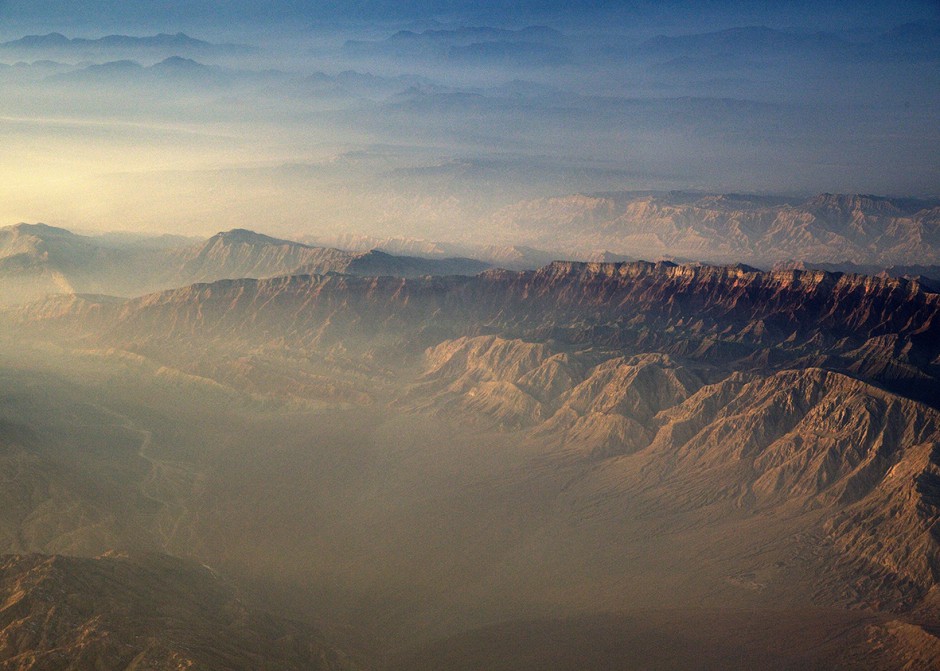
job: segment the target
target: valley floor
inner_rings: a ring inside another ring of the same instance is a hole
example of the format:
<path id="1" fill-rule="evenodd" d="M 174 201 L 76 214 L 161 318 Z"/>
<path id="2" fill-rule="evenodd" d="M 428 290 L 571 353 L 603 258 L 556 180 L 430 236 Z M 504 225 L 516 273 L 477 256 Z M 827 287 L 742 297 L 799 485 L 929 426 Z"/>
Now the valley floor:
<path id="1" fill-rule="evenodd" d="M 0 407 L 0 476 L 6 481 L 0 550 L 94 557 L 107 552 L 163 552 L 208 566 L 231 581 L 251 606 L 314 625 L 362 668 L 412 669 L 789 668 L 930 668 L 940 660 L 940 644 L 910 613 L 857 600 L 822 528 L 826 510 L 791 505 L 753 506 L 720 494 L 703 498 L 694 481 L 647 478 L 654 463 L 642 453 L 598 461 L 582 458 L 565 446 L 552 447 L 524 432 L 468 425 L 435 413 L 405 411 L 394 403 L 355 407 L 254 396 L 120 352 L 6 346 L 0 367 L 4 395 Z"/>

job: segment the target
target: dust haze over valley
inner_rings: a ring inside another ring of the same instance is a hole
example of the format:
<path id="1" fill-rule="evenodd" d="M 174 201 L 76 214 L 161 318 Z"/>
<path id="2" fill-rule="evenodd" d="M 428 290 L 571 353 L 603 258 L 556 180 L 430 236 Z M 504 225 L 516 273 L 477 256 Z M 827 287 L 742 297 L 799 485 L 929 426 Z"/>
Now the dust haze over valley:
<path id="1" fill-rule="evenodd" d="M 12 669 L 579 669 L 932 669 L 940 665 L 940 176 L 940 13 L 935 3 L 578 3 L 362 2 L 352 6 L 299 2 L 28 2 L 0 1 L 0 615 L 0 667 Z"/>

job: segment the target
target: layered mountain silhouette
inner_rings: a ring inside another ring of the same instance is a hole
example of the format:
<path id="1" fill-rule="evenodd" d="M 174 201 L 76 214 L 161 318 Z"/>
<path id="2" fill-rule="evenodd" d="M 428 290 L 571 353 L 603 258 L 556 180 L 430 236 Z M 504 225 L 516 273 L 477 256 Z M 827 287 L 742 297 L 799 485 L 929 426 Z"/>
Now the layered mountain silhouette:
<path id="1" fill-rule="evenodd" d="M 356 275 L 377 275 L 416 276 L 432 274 L 475 274 L 487 268 L 488 264 L 470 259 L 453 258 L 433 259 L 396 256 L 377 251 L 349 252 L 278 239 L 241 229 L 220 233 L 202 243 L 192 244 L 180 239 L 177 245 L 167 245 L 165 240 L 141 241 L 126 245 L 119 240 L 78 235 L 66 230 L 41 224 L 20 224 L 0 230 L 0 295 L 5 302 L 17 302 L 55 293 L 90 293 L 134 295 L 158 289 L 228 278 L 255 277 L 262 278 L 282 275 L 338 272 Z"/>
<path id="2" fill-rule="evenodd" d="M 890 62 L 897 59 L 923 59 L 936 60 L 940 54 L 935 42 L 940 30 L 937 21 L 923 20 L 898 26 L 871 39 L 851 39 L 832 33 L 774 29 L 764 26 L 743 26 L 713 32 L 672 36 L 658 36 L 641 43 L 633 53 L 639 58 L 656 60 L 668 66 L 668 70 L 691 73 L 712 68 L 721 71 L 742 71 L 760 64 L 774 64 L 807 62 L 832 63 L 863 63 Z"/>
<path id="3" fill-rule="evenodd" d="M 922 286 L 935 286 L 940 264 L 940 209 L 935 202 L 856 195 L 822 194 L 799 203 L 750 195 L 652 194 L 579 195 L 523 202 L 502 210 L 492 220 L 497 241 L 510 233 L 514 241 L 506 244 L 474 245 L 348 236 L 327 241 L 354 252 L 287 241 L 239 229 L 217 235 L 202 244 L 173 250 L 148 248 L 138 243 L 131 249 L 117 241 L 77 235 L 56 227 L 22 224 L 0 230 L 0 271 L 8 279 L 0 289 L 9 294 L 28 277 L 27 299 L 61 291 L 131 295 L 214 279 L 339 272 L 357 275 L 398 276 L 476 274 L 490 265 L 513 269 L 538 267 L 561 255 L 599 262 L 662 257 L 741 261 L 763 267 L 808 268 L 875 274 L 883 270 L 892 276 L 924 276 Z"/>
<path id="4" fill-rule="evenodd" d="M 173 34 L 162 33 L 146 36 L 137 36 L 114 34 L 96 38 L 68 37 L 60 33 L 51 33 L 39 35 L 28 35 L 21 38 L 0 43 L 0 51 L 22 54 L 50 54 L 68 57 L 84 57 L 117 52 L 144 52 L 187 55 L 200 54 L 235 54 L 244 55 L 252 53 L 254 49 L 250 46 L 231 44 L 214 44 L 180 32 Z"/>
<path id="5" fill-rule="evenodd" d="M 416 238 L 371 236 L 359 234 L 345 234 L 336 236 L 310 236 L 301 240 L 315 246 L 330 246 L 353 251 L 366 251 L 377 250 L 396 255 L 418 256 L 428 258 L 466 257 L 480 260 L 492 266 L 512 270 L 537 269 L 565 255 L 560 251 L 555 252 L 518 245 L 480 245 L 442 242 Z M 583 260 L 598 261 L 626 261 L 631 259 L 605 251 L 592 252 Z"/>
<path id="6" fill-rule="evenodd" d="M 565 44 L 564 36 L 556 30 L 542 26 L 531 26 L 518 30 L 484 27 L 465 27 L 452 30 L 400 31 L 383 40 L 372 41 L 350 40 L 345 43 L 344 50 L 347 54 L 358 57 L 372 56 L 440 60 L 466 65 L 496 65 L 500 64 L 545 66 L 564 64 L 570 60 L 571 55 Z"/>

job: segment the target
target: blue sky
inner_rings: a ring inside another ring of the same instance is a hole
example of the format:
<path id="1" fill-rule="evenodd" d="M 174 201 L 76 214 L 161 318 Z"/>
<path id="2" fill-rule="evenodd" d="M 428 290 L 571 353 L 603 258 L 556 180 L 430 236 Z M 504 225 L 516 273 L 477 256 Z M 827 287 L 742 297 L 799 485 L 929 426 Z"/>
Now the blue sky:
<path id="1" fill-rule="evenodd" d="M 458 15 L 504 21 L 523 20 L 539 17 L 568 19 L 597 14 L 693 26 L 697 21 L 704 27 L 747 24 L 832 29 L 850 29 L 940 16 L 940 3 L 928 0 L 910 0 L 906 2 L 808 2 L 803 0 L 753 1 L 702 0 L 694 2 L 674 0 L 636 2 L 536 0 L 485 2 L 467 2 L 463 0 L 425 0 L 421 2 L 382 0 L 319 1 L 283 0 L 262 3 L 249 0 L 191 0 L 187 2 L 132 0 L 3 0 L 0 9 L 6 18 L 41 20 L 56 24 L 128 21 L 161 23 L 234 22 L 259 19 L 313 21 L 325 19 L 368 20 Z"/>

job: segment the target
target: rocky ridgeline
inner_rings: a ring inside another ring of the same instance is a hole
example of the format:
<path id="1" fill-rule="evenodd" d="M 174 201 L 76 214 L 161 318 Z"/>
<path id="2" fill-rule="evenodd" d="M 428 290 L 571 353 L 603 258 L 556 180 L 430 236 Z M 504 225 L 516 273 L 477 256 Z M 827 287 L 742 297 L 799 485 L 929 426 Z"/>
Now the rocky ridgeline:
<path id="1" fill-rule="evenodd" d="M 666 263 L 555 263 L 533 272 L 489 271 L 475 277 L 367 278 L 344 275 L 291 276 L 264 280 L 230 280 L 194 285 L 123 302 L 68 298 L 6 313 L 24 328 L 62 329 L 119 347 L 206 339 L 238 348 L 273 343 L 406 363 L 443 340 L 491 333 L 532 342 L 553 343 L 561 349 L 599 347 L 629 355 L 653 352 L 745 370 L 774 370 L 811 365 L 850 373 L 922 400 L 936 399 L 940 349 L 940 295 L 929 292 L 912 280 L 800 270 L 761 272 L 745 267 L 683 266 Z"/>

